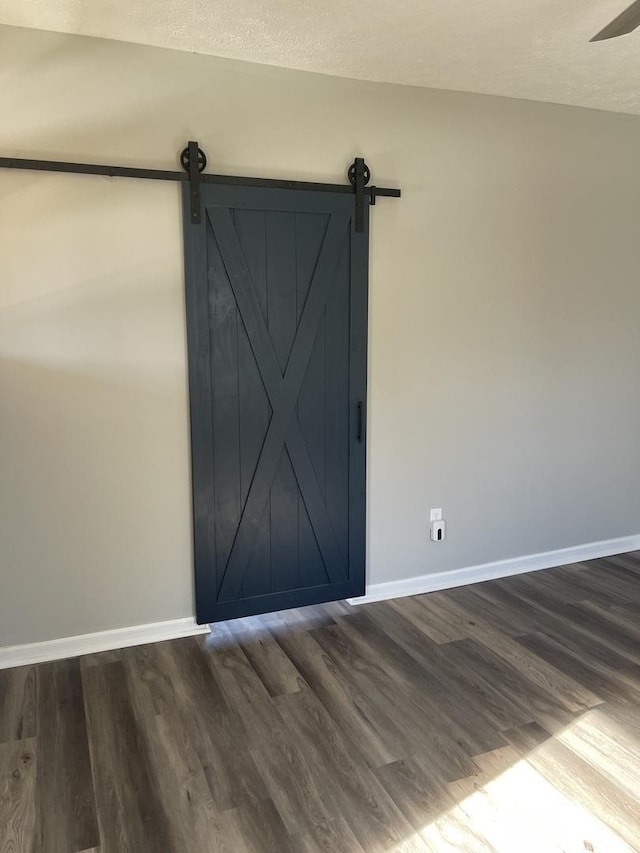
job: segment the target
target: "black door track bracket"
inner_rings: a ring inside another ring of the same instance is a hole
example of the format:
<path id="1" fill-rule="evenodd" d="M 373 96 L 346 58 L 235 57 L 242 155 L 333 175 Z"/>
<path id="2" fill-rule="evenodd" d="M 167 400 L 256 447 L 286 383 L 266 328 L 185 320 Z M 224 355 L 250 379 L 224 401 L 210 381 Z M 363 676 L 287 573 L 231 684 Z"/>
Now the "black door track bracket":
<path id="1" fill-rule="evenodd" d="M 197 141 L 189 141 L 187 147 L 182 151 L 180 159 L 182 167 L 188 174 L 190 187 L 191 219 L 191 224 L 201 224 L 200 186 L 200 173 L 205 169 L 207 161 L 204 153 L 198 146 Z"/>
<path id="2" fill-rule="evenodd" d="M 365 187 L 371 177 L 370 170 L 363 158 L 357 157 L 349 168 L 348 173 L 348 178 L 355 190 L 356 198 L 356 208 L 355 229 L 356 233 L 362 233 L 364 230 L 364 217 Z M 371 199 L 371 203 L 375 205 L 375 188 L 371 188 L 369 194 Z"/>

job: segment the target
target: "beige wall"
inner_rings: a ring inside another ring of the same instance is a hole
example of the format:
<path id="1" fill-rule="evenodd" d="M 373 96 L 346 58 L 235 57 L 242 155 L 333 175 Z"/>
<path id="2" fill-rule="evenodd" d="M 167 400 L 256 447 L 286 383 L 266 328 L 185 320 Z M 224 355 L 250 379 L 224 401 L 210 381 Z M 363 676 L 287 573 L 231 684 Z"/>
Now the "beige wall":
<path id="1" fill-rule="evenodd" d="M 402 201 L 381 200 L 373 215 L 371 281 L 369 463 L 369 581 L 376 583 L 640 532 L 640 240 L 640 118 L 497 98 L 370 84 L 115 43 L 0 27 L 0 154 L 175 168 L 175 156 L 188 138 L 197 138 L 209 154 L 211 171 L 340 182 L 354 154 L 365 154 L 378 183 L 403 187 Z M 154 183 L 0 171 L 0 646 L 187 616 L 192 613 L 188 426 L 178 187 Z M 433 546 L 426 535 L 429 507 L 443 505 L 449 526 L 447 543 Z"/>

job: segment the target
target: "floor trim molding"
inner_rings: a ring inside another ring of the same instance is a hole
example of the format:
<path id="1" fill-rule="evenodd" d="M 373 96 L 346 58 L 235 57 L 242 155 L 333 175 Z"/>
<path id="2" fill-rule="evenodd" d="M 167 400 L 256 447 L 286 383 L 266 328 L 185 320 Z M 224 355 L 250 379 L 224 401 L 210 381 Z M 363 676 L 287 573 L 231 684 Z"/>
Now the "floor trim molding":
<path id="1" fill-rule="evenodd" d="M 640 550 L 640 535 L 634 535 L 478 565 L 445 572 L 440 572 L 367 586 L 366 595 L 346 600 L 354 606 L 366 603 L 437 591 L 509 576 Z M 0 647 L 0 669 L 33 664 L 194 635 L 209 633 L 209 627 L 196 624 L 192 617 L 122 628 L 28 644 Z"/>
<path id="2" fill-rule="evenodd" d="M 368 585 L 364 596 L 346 600 L 350 605 L 356 605 L 443 590 L 466 585 L 569 564 L 640 550 L 640 535 L 634 535 L 535 554 L 443 572 L 437 572 L 415 577 L 377 584 Z"/>
<path id="3" fill-rule="evenodd" d="M 0 647 L 0 669 L 62 659 L 76 656 L 200 634 L 209 633 L 209 628 L 205 625 L 198 625 L 192 617 L 172 620 L 104 631 L 28 644 Z"/>

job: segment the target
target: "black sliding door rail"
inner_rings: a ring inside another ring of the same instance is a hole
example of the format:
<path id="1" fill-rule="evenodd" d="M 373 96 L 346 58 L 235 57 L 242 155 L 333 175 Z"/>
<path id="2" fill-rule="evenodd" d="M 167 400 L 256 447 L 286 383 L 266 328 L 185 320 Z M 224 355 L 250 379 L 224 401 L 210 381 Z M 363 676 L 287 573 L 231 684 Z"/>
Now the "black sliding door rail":
<path id="1" fill-rule="evenodd" d="M 81 174 L 114 177 L 119 177 L 171 181 L 189 181 L 187 173 L 152 169 L 91 164 L 82 164 L 68 162 L 1 157 L 0 162 L 0 168 L 22 170 Z"/>
<path id="2" fill-rule="evenodd" d="M 31 171 L 38 171 L 178 182 L 189 182 L 191 187 L 191 221 L 195 224 L 200 223 L 199 184 L 203 183 L 255 187 L 264 187 L 297 190 L 352 194 L 356 195 L 356 231 L 363 231 L 363 209 L 365 198 L 374 206 L 378 197 L 401 198 L 400 189 L 366 186 L 372 176 L 363 158 L 356 158 L 348 171 L 349 184 L 336 184 L 212 174 L 203 173 L 207 162 L 205 154 L 194 141 L 190 141 L 179 157 L 183 171 L 178 171 L 31 159 L 0 157 L 0 168 Z"/>
<path id="3" fill-rule="evenodd" d="M 22 170 L 55 172 L 180 182 L 189 182 L 189 175 L 181 171 L 176 171 L 55 161 L 0 157 L 0 168 Z M 349 184 L 335 184 L 212 174 L 204 174 L 199 175 L 202 183 L 252 186 L 321 191 L 325 192 L 354 193 L 354 188 Z M 401 197 L 401 190 L 381 187 L 364 187 L 364 196 L 390 197 L 397 198 Z"/>

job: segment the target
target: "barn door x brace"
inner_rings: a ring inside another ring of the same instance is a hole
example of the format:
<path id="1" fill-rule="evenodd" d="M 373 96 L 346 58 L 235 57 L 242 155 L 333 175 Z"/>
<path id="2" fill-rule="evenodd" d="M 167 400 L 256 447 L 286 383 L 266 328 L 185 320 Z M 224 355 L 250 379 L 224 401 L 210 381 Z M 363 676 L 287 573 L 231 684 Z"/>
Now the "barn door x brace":
<path id="1" fill-rule="evenodd" d="M 348 184 L 331 184 L 208 174 L 204 172 L 208 160 L 196 141 L 190 141 L 179 157 L 182 171 L 163 170 L 14 158 L 0 158 L 0 168 L 56 172 L 183 182 L 188 182 L 190 186 L 190 211 L 192 224 L 201 224 L 200 184 L 205 183 L 269 187 L 330 192 L 351 193 L 355 195 L 355 231 L 361 233 L 364 229 L 364 211 L 365 201 L 374 206 L 377 197 L 401 197 L 401 190 L 370 186 L 371 172 L 363 158 L 356 158 L 347 171 Z"/>

